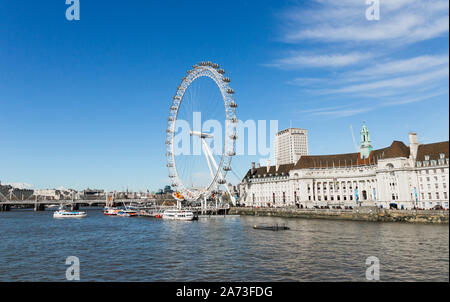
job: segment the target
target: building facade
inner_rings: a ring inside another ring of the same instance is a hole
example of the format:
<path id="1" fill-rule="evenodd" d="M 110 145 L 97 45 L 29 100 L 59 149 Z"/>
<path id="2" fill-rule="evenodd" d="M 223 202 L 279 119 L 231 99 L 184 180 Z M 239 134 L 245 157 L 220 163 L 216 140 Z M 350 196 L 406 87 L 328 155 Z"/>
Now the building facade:
<path id="1" fill-rule="evenodd" d="M 20 188 L 16 188 L 10 185 L 2 185 L 1 180 L 0 182 L 0 201 L 3 201 L 8 199 L 13 200 L 24 200 L 30 198 L 30 196 L 32 196 L 34 191 L 31 189 Z"/>
<path id="2" fill-rule="evenodd" d="M 395 141 L 388 147 L 381 149 L 373 150 L 368 129 L 364 125 L 361 134 L 360 152 L 344 154 L 311 156 L 303 155 L 296 163 L 259 167 L 252 166 L 240 183 L 241 202 L 247 206 L 257 206 L 261 207 L 270 206 L 280 207 L 287 206 L 296 206 L 300 208 L 315 208 L 319 207 L 342 208 L 353 208 L 357 206 L 375 206 L 385 208 L 411 209 L 415 208 L 428 209 L 439 207 L 448 209 L 449 205 L 448 189 L 449 183 L 449 141 L 429 144 L 419 144 L 415 133 L 409 133 L 409 147 L 399 141 Z"/>
<path id="3" fill-rule="evenodd" d="M 297 162 L 300 157 L 304 155 L 308 155 L 308 131 L 304 129 L 296 128 L 289 128 L 278 132 L 275 137 L 275 163 L 278 165 L 288 164 Z"/>

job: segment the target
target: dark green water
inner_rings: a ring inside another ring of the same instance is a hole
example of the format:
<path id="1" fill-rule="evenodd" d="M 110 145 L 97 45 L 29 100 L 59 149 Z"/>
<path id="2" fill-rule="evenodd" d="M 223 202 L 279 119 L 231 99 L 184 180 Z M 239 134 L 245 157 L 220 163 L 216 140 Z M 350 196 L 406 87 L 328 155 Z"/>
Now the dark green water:
<path id="1" fill-rule="evenodd" d="M 88 209 L 88 217 L 84 219 L 52 219 L 52 211 L 39 212 L 14 210 L 0 213 L 0 281 L 65 281 L 66 266 L 65 261 L 68 256 L 77 256 L 80 260 L 80 281 L 365 281 L 366 258 L 370 256 L 378 257 L 380 261 L 380 281 L 449 281 L 449 226 L 318 220 L 288 219 L 261 217 L 235 217 L 202 219 L 192 222 L 165 221 L 160 219 L 112 217 L 105 216 L 100 210 Z M 251 227 L 258 223 L 286 223 L 292 230 L 279 232 L 255 230 Z"/>

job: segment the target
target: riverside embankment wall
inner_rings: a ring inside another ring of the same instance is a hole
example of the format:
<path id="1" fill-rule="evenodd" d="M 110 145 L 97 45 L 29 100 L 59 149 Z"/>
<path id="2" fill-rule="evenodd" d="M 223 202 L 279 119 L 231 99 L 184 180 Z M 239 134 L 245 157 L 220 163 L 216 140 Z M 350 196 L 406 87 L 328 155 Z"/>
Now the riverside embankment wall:
<path id="1" fill-rule="evenodd" d="M 382 209 L 374 207 L 361 207 L 350 210 L 326 209 L 308 209 L 286 208 L 262 208 L 240 207 L 234 207 L 230 209 L 229 214 L 240 215 L 263 216 L 294 218 L 317 219 L 348 220 L 359 221 L 382 222 L 424 223 L 435 224 L 449 224 L 449 215 L 448 211 L 440 210 L 394 210 Z"/>

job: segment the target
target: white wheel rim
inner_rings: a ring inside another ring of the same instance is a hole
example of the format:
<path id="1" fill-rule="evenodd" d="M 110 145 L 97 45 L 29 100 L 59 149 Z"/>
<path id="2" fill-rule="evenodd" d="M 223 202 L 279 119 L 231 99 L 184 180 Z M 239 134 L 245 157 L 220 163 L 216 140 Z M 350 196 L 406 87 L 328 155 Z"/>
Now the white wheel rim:
<path id="1" fill-rule="evenodd" d="M 229 86 L 229 79 L 224 77 L 222 73 L 219 72 L 218 65 L 206 61 L 194 66 L 183 79 L 177 90 L 172 102 L 170 109 L 166 133 L 166 151 L 167 165 L 173 188 L 182 195 L 187 201 L 196 201 L 202 198 L 209 198 L 222 185 L 218 183 L 221 179 L 226 180 L 227 173 L 231 168 L 231 162 L 232 158 L 235 154 L 236 136 L 236 125 L 237 121 L 236 114 L 236 107 L 233 95 L 234 91 Z M 220 161 L 218 164 L 218 168 L 211 182 L 205 187 L 201 189 L 189 189 L 182 181 L 179 177 L 174 152 L 174 146 L 175 130 L 179 109 L 186 91 L 193 82 L 200 77 L 208 77 L 214 81 L 220 90 L 224 104 L 225 110 L 225 133 L 224 144 Z"/>

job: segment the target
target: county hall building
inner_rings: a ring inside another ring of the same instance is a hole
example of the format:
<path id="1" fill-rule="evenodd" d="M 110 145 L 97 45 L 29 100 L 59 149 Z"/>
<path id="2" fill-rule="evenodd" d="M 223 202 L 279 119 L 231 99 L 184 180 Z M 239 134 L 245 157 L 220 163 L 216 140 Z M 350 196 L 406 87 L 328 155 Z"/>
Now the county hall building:
<path id="1" fill-rule="evenodd" d="M 373 150 L 369 132 L 364 124 L 361 131 L 360 152 L 344 154 L 326 155 L 302 155 L 299 159 L 291 163 L 262 166 L 253 164 L 239 185 L 241 201 L 245 206 L 272 207 L 295 206 L 300 208 L 329 207 L 353 208 L 357 206 L 375 206 L 385 208 L 412 209 L 416 207 L 421 209 L 442 208 L 448 209 L 449 203 L 448 189 L 449 185 L 449 141 L 427 144 L 419 144 L 416 133 L 409 133 L 409 147 L 400 141 L 393 141 L 391 145 L 385 148 Z"/>

